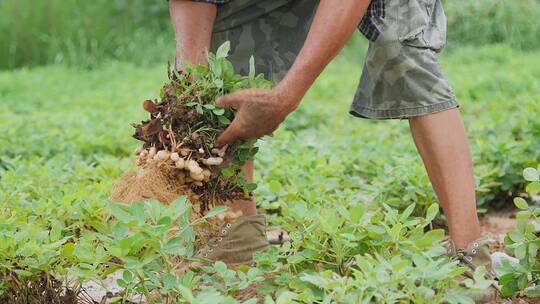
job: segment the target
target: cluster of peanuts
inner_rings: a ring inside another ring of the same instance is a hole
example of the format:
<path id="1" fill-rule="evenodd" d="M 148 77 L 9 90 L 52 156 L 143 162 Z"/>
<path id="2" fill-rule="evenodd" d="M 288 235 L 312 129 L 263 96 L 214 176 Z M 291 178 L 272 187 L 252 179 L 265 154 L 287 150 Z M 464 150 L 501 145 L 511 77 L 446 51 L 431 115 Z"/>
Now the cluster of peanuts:
<path id="1" fill-rule="evenodd" d="M 197 186 L 202 186 L 204 182 L 208 182 L 212 174 L 210 167 L 215 166 L 220 166 L 223 162 L 224 149 L 212 149 L 212 153 L 217 157 L 200 158 L 196 160 L 192 157 L 194 152 L 204 155 L 204 151 L 202 148 L 197 151 L 192 151 L 188 149 L 181 149 L 177 152 L 170 152 L 166 150 L 157 150 L 154 146 L 147 149 L 140 147 L 135 150 L 137 158 L 137 165 L 142 166 L 148 163 L 155 162 L 159 162 L 159 164 L 166 164 L 179 170 L 178 177 L 179 184 L 188 184 L 192 183 Z"/>

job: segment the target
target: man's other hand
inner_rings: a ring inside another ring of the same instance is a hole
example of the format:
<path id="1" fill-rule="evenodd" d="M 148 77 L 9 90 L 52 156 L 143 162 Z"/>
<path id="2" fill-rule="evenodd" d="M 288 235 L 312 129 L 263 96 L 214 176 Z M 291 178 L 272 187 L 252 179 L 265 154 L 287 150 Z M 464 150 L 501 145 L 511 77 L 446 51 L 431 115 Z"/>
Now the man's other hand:
<path id="1" fill-rule="evenodd" d="M 271 134 L 294 108 L 287 95 L 275 88 L 273 89 L 247 89 L 223 96 L 217 99 L 216 102 L 219 106 L 226 108 L 231 107 L 237 110 L 234 120 L 218 138 L 216 142 L 216 146 L 222 146 L 233 142 L 237 140 L 243 140 L 252 139 Z"/>

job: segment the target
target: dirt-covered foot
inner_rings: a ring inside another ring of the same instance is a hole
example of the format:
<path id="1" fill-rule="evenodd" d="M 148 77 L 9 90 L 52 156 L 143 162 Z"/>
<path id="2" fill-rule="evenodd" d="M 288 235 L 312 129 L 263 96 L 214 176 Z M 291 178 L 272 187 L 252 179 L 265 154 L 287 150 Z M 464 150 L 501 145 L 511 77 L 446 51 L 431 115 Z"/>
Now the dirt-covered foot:
<path id="1" fill-rule="evenodd" d="M 460 266 L 466 267 L 467 271 L 458 280 L 465 283 L 467 279 L 472 279 L 476 283 L 481 280 L 491 281 L 491 284 L 487 284 L 478 290 L 471 290 L 466 294 L 477 303 L 485 303 L 496 300 L 500 293 L 500 289 L 497 283 L 497 276 L 493 268 L 492 261 L 488 245 L 490 239 L 486 236 L 481 236 L 480 238 L 471 242 L 463 249 L 457 249 L 451 239 L 445 245 L 447 251 L 447 255 L 453 260 L 458 262 Z M 482 267 L 486 270 L 481 277 L 477 277 L 477 268 Z"/>

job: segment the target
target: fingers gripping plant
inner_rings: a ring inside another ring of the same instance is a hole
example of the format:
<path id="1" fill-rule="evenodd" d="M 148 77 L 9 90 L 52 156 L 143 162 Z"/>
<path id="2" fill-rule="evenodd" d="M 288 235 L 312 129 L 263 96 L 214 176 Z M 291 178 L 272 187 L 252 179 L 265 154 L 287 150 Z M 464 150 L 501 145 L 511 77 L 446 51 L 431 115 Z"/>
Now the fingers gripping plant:
<path id="1" fill-rule="evenodd" d="M 217 50 L 216 54 L 208 53 L 208 65 L 185 64 L 185 72 L 178 72 L 169 68 L 168 75 L 170 82 L 164 85 L 160 93 L 160 100 L 144 100 L 143 107 L 149 114 L 149 119 L 133 126 L 136 130 L 134 136 L 144 144 L 135 151 L 138 171 L 125 174 L 111 195 L 114 200 L 128 203 L 149 198 L 153 198 L 168 204 L 183 194 L 188 195 L 194 204 L 195 215 L 201 216 L 215 205 L 228 199 L 248 197 L 256 185 L 245 182 L 241 168 L 258 150 L 254 146 L 255 140 L 238 142 L 222 147 L 214 147 L 216 138 L 230 123 L 234 117 L 235 110 L 221 108 L 214 103 L 217 97 L 246 88 L 259 87 L 268 88 L 272 86 L 271 82 L 264 79 L 262 74 L 255 76 L 253 56 L 250 60 L 250 68 L 248 76 L 242 76 L 234 73 L 233 66 L 226 58 L 230 48 L 227 41 Z M 222 216 L 236 216 L 231 213 Z"/>

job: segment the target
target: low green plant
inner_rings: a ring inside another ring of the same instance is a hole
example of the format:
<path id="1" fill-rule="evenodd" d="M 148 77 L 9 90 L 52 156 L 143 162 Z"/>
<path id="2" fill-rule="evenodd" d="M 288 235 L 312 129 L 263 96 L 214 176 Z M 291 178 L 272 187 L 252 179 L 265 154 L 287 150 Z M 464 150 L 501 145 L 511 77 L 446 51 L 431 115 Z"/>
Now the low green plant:
<path id="1" fill-rule="evenodd" d="M 170 208 L 146 201 L 134 208 L 110 204 L 107 198 L 115 180 L 131 166 L 136 141 L 130 138 L 133 129 L 125 122 L 145 119 L 136 100 L 158 97 L 155 88 L 166 82 L 162 64 L 152 67 L 116 62 L 87 71 L 61 66 L 53 66 L 0 72 L 0 195 L 0 277 L 17 276 L 25 286 L 39 287 L 44 278 L 76 277 L 79 287 L 84 280 L 104 278 L 109 268 L 127 271 L 122 283 L 132 296 L 154 288 L 149 297 L 158 303 L 168 298 L 187 303 L 235 303 L 262 299 L 267 303 L 372 301 L 399 299 L 402 303 L 449 301 L 460 303 L 464 289 L 455 286 L 452 276 L 460 271 L 443 254 L 440 246 L 441 230 L 430 230 L 437 205 L 406 123 L 402 121 L 372 122 L 347 116 L 348 107 L 357 85 L 361 56 L 338 57 L 321 76 L 302 104 L 272 136 L 259 141 L 255 162 L 256 198 L 260 212 L 266 212 L 271 227 L 286 230 L 294 241 L 255 256 L 256 266 L 227 270 L 219 263 L 191 269 L 183 274 L 169 271 L 166 265 L 156 276 L 146 273 L 158 265 L 144 263 L 150 256 L 163 265 L 191 259 L 189 243 L 167 247 L 183 226 L 160 218 L 182 212 L 181 202 Z M 479 207 L 487 210 L 497 207 L 493 202 L 522 192 L 526 183 L 520 176 L 521 168 L 536 166 L 540 149 L 539 99 L 535 92 L 540 91 L 538 51 L 523 52 L 500 45 L 478 48 L 466 47 L 441 56 L 442 65 L 461 104 L 460 110 L 468 128 L 475 168 Z M 522 272 L 512 270 L 506 280 L 515 282 L 526 280 L 525 289 L 515 294 L 526 294 L 534 283 L 526 273 L 535 273 L 536 267 Z M 9 280 L 0 280 L 0 302 L 12 295 Z M 130 295 L 116 294 L 116 301 L 123 302 Z M 133 251 L 123 238 L 134 240 Z M 144 212 L 144 225 L 139 222 L 141 208 Z M 525 234 L 527 242 L 534 242 L 532 234 Z M 442 215 L 437 212 L 434 221 L 440 221 Z M 171 235 L 161 231 L 170 228 Z"/>
<path id="2" fill-rule="evenodd" d="M 540 207 L 534 206 L 530 206 L 523 197 L 519 196 L 514 198 L 514 203 L 517 208 L 521 210 L 516 214 L 517 222 L 517 229 L 510 232 L 505 236 L 505 242 L 507 251 L 519 260 L 519 264 L 510 263 L 508 260 L 503 260 L 502 266 L 500 271 L 504 273 L 500 280 L 502 287 L 502 292 L 504 296 L 519 296 L 540 297 L 540 261 L 538 256 L 540 247 L 540 238 L 537 232 L 540 225 Z M 540 194 L 540 164 L 537 169 L 530 167 L 524 169 L 523 174 L 524 179 L 529 182 L 525 189 L 531 197 Z"/>
<path id="3" fill-rule="evenodd" d="M 68 273 L 74 275 L 82 281 L 89 278 L 104 278 L 115 271 L 123 270 L 122 277 L 117 280 L 119 286 L 124 287 L 124 293 L 115 300 L 123 303 L 135 295 L 144 295 L 146 300 L 152 303 L 192 303 L 204 298 L 200 303 L 208 303 L 225 299 L 232 300 L 228 294 L 247 288 L 250 284 L 262 279 L 262 273 L 255 270 L 240 273 L 230 270 L 221 262 L 203 267 L 197 273 L 189 269 L 189 263 L 193 262 L 195 235 L 194 229 L 208 218 L 227 210 L 223 205 L 209 211 L 204 217 L 191 221 L 191 204 L 184 196 L 167 206 L 153 200 L 133 204 L 129 206 L 114 204 L 109 205 L 115 220 L 113 226 L 101 225 L 94 228 L 95 232 L 87 231 L 83 239 L 74 247 L 74 255 L 84 262 L 69 268 Z"/>

